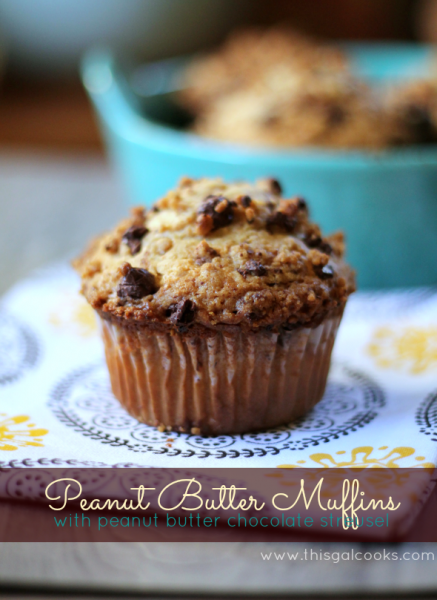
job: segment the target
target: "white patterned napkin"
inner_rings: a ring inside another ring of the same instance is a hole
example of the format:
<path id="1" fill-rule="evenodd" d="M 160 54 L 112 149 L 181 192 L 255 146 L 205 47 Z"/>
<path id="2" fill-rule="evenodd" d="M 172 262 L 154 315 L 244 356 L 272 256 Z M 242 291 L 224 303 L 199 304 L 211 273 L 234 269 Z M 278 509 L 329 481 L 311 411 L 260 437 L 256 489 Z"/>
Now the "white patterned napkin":
<path id="1" fill-rule="evenodd" d="M 437 290 L 432 288 L 388 293 L 357 293 L 351 298 L 336 342 L 328 386 L 324 398 L 306 418 L 295 424 L 260 433 L 209 438 L 185 434 L 162 432 L 139 423 L 125 412 L 111 393 L 102 348 L 92 311 L 78 293 L 79 281 L 70 268 L 62 263 L 39 271 L 10 290 L 2 300 L 0 314 L 0 466 L 121 466 L 198 467 L 273 467 L 288 465 L 308 467 L 331 466 L 427 466 L 437 464 Z"/>

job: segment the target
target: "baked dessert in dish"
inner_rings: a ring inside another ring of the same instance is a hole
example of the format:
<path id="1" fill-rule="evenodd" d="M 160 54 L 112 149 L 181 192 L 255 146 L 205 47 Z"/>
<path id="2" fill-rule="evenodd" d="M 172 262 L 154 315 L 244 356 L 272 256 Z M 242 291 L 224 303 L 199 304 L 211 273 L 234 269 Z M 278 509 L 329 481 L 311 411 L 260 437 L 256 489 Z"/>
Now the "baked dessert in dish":
<path id="1" fill-rule="evenodd" d="M 298 147 L 313 146 L 346 149 L 359 147 L 373 149 L 383 148 L 387 143 L 387 126 L 385 118 L 369 88 L 347 74 L 331 74 L 315 77 L 302 72 L 291 77 L 281 77 L 275 68 L 270 74 L 272 79 L 266 78 L 263 84 L 218 99 L 205 113 L 200 114 L 193 127 L 195 132 L 206 137 L 245 144 L 279 147 Z"/>
<path id="2" fill-rule="evenodd" d="M 436 142 L 437 94 L 437 79 L 431 67 L 429 79 L 419 81 L 409 81 L 383 86 L 370 85 L 355 73 L 346 53 L 334 45 L 325 44 L 286 29 L 275 27 L 270 29 L 253 29 L 237 31 L 215 51 L 193 60 L 184 73 L 184 89 L 179 92 L 179 102 L 191 111 L 194 117 L 191 129 L 204 137 L 252 146 L 271 147 L 321 147 L 337 149 L 362 149 L 377 150 L 398 145 L 432 143 Z"/>
<path id="3" fill-rule="evenodd" d="M 332 348 L 347 298 L 355 289 L 353 272 L 343 259 L 344 241 L 340 233 L 324 238 L 318 226 L 310 221 L 306 202 L 300 198 L 282 198 L 280 185 L 274 178 L 252 183 L 225 184 L 221 179 L 184 179 L 177 188 L 158 201 L 150 211 L 138 208 L 112 231 L 99 237 L 74 264 L 82 279 L 82 292 L 100 317 L 108 367 L 114 394 L 128 411 L 140 421 L 163 429 L 207 435 L 246 432 L 287 424 L 309 411 L 322 398 L 328 373 Z"/>
<path id="4" fill-rule="evenodd" d="M 269 29 L 255 28 L 242 29 L 232 32 L 222 45 L 214 51 L 193 60 L 184 72 L 184 87 L 179 94 L 179 100 L 195 114 L 205 111 L 219 99 L 232 93 L 248 89 L 272 78 L 271 71 L 279 77 L 305 73 L 313 76 L 349 72 L 349 65 L 345 54 L 338 48 L 332 45 L 317 43 L 310 38 L 284 27 L 273 27 Z"/>

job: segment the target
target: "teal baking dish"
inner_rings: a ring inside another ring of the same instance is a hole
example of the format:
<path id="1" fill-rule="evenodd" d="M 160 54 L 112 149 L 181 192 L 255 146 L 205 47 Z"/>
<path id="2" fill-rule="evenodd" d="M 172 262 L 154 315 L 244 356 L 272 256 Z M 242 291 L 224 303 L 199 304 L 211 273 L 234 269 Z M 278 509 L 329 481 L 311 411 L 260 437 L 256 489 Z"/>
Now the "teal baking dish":
<path id="1" fill-rule="evenodd" d="M 83 81 L 96 109 L 108 150 L 125 183 L 129 203 L 148 205 L 167 191 L 184 174 L 192 177 L 219 176 L 227 180 L 255 179 L 267 176 L 278 177 L 286 195 L 302 195 L 308 200 L 313 217 L 327 233 L 342 229 L 347 235 L 348 260 L 356 269 L 360 288 L 407 287 L 437 284 L 437 145 L 413 146 L 380 152 L 356 151 L 254 149 L 205 139 L 181 129 L 174 115 L 169 117 L 171 91 L 176 87 L 184 59 L 175 59 L 144 67 L 141 72 L 141 94 L 136 94 L 129 78 L 129 69 L 123 69 L 109 51 L 98 50 L 87 53 L 82 63 Z M 385 44 L 351 45 L 346 46 L 358 71 L 375 82 L 424 75 L 433 49 L 428 46 Z"/>

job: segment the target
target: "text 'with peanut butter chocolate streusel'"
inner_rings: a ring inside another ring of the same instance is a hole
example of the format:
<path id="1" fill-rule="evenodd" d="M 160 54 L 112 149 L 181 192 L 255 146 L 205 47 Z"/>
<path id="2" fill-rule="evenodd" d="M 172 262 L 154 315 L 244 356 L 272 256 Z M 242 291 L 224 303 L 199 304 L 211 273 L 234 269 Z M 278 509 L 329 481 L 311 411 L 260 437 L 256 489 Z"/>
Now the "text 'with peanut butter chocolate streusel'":
<path id="1" fill-rule="evenodd" d="M 272 330 L 301 326 L 315 327 L 328 315 L 343 307 L 349 295 L 355 288 L 353 272 L 343 260 L 344 245 L 341 232 L 324 238 L 318 226 L 309 220 L 307 203 L 300 197 L 282 198 L 280 183 L 271 178 L 252 183 L 225 184 L 221 179 L 193 179 L 183 178 L 177 187 L 157 202 L 150 211 L 140 208 L 133 209 L 130 216 L 110 232 L 96 239 L 75 265 L 82 278 L 82 291 L 89 302 L 102 316 L 188 330 L 198 325 L 209 327 L 224 326 L 238 326 L 249 329 L 268 328 Z"/>

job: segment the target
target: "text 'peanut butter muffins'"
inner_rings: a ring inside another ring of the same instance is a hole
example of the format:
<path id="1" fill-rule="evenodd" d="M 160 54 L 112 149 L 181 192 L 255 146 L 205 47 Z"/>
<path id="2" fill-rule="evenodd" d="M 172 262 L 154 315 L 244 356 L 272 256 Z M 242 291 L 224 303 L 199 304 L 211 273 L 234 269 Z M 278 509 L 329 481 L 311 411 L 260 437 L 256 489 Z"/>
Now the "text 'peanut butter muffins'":
<path id="1" fill-rule="evenodd" d="M 271 178 L 254 184 L 245 183 L 226 184 L 220 179 L 193 180 L 185 178 L 148 212 L 139 207 L 113 231 L 98 238 L 74 265 L 83 278 L 82 292 L 100 317 L 113 392 L 126 409 L 140 421 L 163 429 L 205 434 L 238 433 L 286 424 L 309 411 L 323 397 L 335 335 L 349 294 L 354 291 L 353 272 L 342 260 L 344 245 L 341 233 L 323 238 L 317 225 L 309 222 L 307 204 L 300 198 L 282 199 L 280 184 Z"/>

